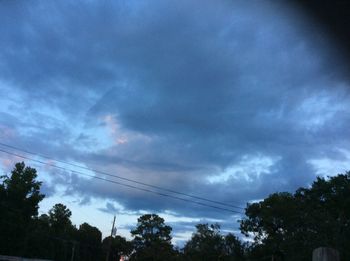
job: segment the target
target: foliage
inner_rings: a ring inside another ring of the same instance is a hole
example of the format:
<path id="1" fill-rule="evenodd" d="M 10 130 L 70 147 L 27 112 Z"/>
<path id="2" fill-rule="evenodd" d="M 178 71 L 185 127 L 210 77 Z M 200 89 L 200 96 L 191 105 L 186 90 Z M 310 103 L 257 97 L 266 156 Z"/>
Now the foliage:
<path id="1" fill-rule="evenodd" d="M 33 228 L 29 238 L 26 252 L 26 256 L 28 257 L 32 257 L 51 258 L 52 256 L 54 246 L 55 245 L 51 244 L 51 240 L 49 236 L 50 235 L 50 231 L 49 216 L 45 214 L 44 214 L 39 217 L 35 218 L 33 221 Z"/>
<path id="2" fill-rule="evenodd" d="M 0 207 L 1 211 L 0 220 L 0 254 L 38 258 L 44 258 L 63 261 L 72 259 L 76 261 L 81 260 L 100 260 L 101 256 L 96 249 L 101 249 L 101 232 L 96 228 L 91 226 L 86 223 L 82 224 L 78 231 L 72 224 L 70 218 L 72 213 L 67 207 L 62 204 L 56 204 L 49 212 L 38 217 L 39 202 L 45 197 L 40 192 L 41 182 L 37 181 L 37 171 L 33 168 L 28 167 L 22 162 L 15 164 L 10 176 L 0 176 Z M 93 246 L 94 250 L 87 253 L 86 246 Z M 73 247 L 75 252 L 73 256 Z"/>
<path id="3" fill-rule="evenodd" d="M 0 242 L 0 252 L 4 254 L 25 253 L 29 235 L 31 234 L 33 226 L 33 220 L 38 216 L 38 204 L 44 197 L 44 195 L 40 193 L 41 182 L 36 180 L 37 176 L 36 170 L 34 168 L 26 167 L 23 161 L 22 163 L 17 163 L 11 173 L 11 177 L 5 176 L 1 177 L 2 182 L 0 185 L 0 206 L 2 210 L 0 217 L 0 229 L 1 233 Z"/>
<path id="4" fill-rule="evenodd" d="M 1 254 L 65 261 L 71 260 L 78 261 L 95 261 L 104 260 L 110 248 L 110 260 L 116 260 L 122 255 L 130 256 L 130 260 L 230 260 L 234 261 L 249 260 L 280 260 L 310 260 L 313 249 L 322 246 L 332 247 L 338 249 L 342 260 L 350 260 L 350 184 L 350 172 L 329 178 L 317 178 L 309 188 L 300 188 L 294 193 L 281 192 L 273 194 L 260 202 L 247 205 L 246 212 L 246 218 L 240 221 L 240 228 L 242 233 L 255 241 L 251 244 L 243 243 L 233 234 L 222 234 L 218 224 L 198 224 L 190 240 L 185 244 L 183 251 L 175 250 L 171 242 L 171 234 L 172 228 L 164 223 L 164 219 L 155 214 L 149 214 L 139 217 L 136 228 L 130 232 L 134 239 L 129 241 L 120 236 L 105 238 L 101 243 L 102 235 L 98 229 L 86 223 L 81 224 L 78 230 L 71 222 L 71 212 L 64 204 L 56 204 L 45 214 L 38 216 L 38 209 L 39 203 L 45 196 L 40 192 L 41 182 L 37 181 L 37 174 L 35 169 L 28 167 L 23 162 L 16 164 L 10 176 L 0 176 L 0 250 Z"/>
<path id="5" fill-rule="evenodd" d="M 196 232 L 192 235 L 191 239 L 187 242 L 184 248 L 184 253 L 185 257 L 189 260 L 244 260 L 244 247 L 238 238 L 237 238 L 232 234 L 228 234 L 224 237 L 220 232 L 220 226 L 217 224 L 197 224 L 196 227 Z"/>
<path id="6" fill-rule="evenodd" d="M 249 205 L 246 210 L 246 214 L 247 218 L 241 221 L 241 230 L 245 235 L 253 234 L 256 248 L 257 250 L 252 249 L 252 254 L 259 252 L 263 252 L 268 255 L 283 256 L 288 260 L 309 260 L 313 249 L 322 246 L 326 246 L 335 248 L 339 250 L 344 260 L 350 260 L 350 253 L 347 247 L 350 243 L 350 172 L 330 178 L 317 178 L 310 188 L 300 188 L 294 194 L 286 193 L 276 193 L 271 195 L 263 201 Z"/>
<path id="7" fill-rule="evenodd" d="M 72 256 L 73 248 L 75 253 L 76 244 L 76 240 L 78 236 L 78 232 L 76 228 L 72 224 L 70 218 L 72 214 L 70 210 L 64 205 L 60 203 L 56 204 L 49 210 L 48 215 L 49 229 L 48 234 L 50 241 L 54 243 L 52 254 L 53 260 L 68 260 Z"/>
<path id="8" fill-rule="evenodd" d="M 60 203 L 53 205 L 53 207 L 49 211 L 49 223 L 51 228 L 55 234 L 59 235 L 64 234 L 69 231 L 72 227 L 72 224 L 70 218 L 72 214 L 70 210 L 64 205 Z"/>
<path id="9" fill-rule="evenodd" d="M 217 224 L 212 225 L 204 224 L 197 224 L 196 227 L 197 231 L 193 234 L 191 239 L 186 244 L 184 250 L 185 255 L 192 260 L 203 260 L 207 259 L 209 260 L 221 256 L 223 252 L 224 245 L 222 236 L 220 234 L 220 226 Z"/>
<path id="10" fill-rule="evenodd" d="M 84 223 L 80 225 L 78 232 L 78 237 L 77 239 L 79 243 L 79 250 L 78 254 L 80 260 L 88 261 L 92 261 L 101 259 L 101 253 L 102 255 L 100 244 L 101 246 L 102 234 L 98 228 L 91 226 L 87 223 Z"/>
<path id="11" fill-rule="evenodd" d="M 224 237 L 224 260 L 228 260 L 237 261 L 245 260 L 245 254 L 247 245 L 242 243 L 234 234 L 230 233 Z"/>
<path id="12" fill-rule="evenodd" d="M 163 260 L 171 258 L 174 256 L 174 252 L 173 247 L 171 243 L 171 232 L 172 228 L 164 224 L 164 219 L 155 214 L 147 214 L 138 218 L 138 223 L 136 229 L 132 230 L 131 233 L 134 238 L 133 241 L 135 252 L 132 256 L 132 259 L 137 260 Z"/>
<path id="13" fill-rule="evenodd" d="M 116 237 L 106 237 L 102 242 L 102 247 L 105 257 L 107 254 L 108 248 L 110 248 L 110 252 L 109 259 L 111 261 L 115 260 L 119 260 L 121 256 L 128 256 L 132 253 L 133 249 L 133 246 L 131 242 L 126 240 L 124 237 L 118 236 L 114 236 Z"/>

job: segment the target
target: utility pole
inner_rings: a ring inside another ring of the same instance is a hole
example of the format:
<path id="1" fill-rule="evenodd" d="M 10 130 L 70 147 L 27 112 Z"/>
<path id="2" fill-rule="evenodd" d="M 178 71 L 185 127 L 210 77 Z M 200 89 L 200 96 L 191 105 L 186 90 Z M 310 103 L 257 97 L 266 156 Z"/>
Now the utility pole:
<path id="1" fill-rule="evenodd" d="M 72 241 L 72 250 L 71 261 L 75 260 L 74 259 L 74 257 L 76 242 L 74 241 Z"/>
<path id="2" fill-rule="evenodd" d="M 106 261 L 109 261 L 109 258 L 112 241 L 112 238 L 114 231 L 115 222 L 116 216 L 114 216 L 113 223 L 111 231 L 111 234 L 109 243 L 106 257 Z"/>

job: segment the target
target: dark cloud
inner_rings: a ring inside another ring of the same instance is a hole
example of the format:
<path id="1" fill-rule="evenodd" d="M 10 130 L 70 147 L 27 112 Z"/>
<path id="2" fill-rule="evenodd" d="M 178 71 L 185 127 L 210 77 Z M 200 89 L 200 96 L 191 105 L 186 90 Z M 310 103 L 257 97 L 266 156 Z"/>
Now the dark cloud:
<path id="1" fill-rule="evenodd" d="M 0 30 L 0 93 L 2 97 L 0 128 L 14 131 L 7 141 L 60 159 L 83 163 L 88 167 L 152 184 L 228 203 L 244 206 L 247 201 L 262 198 L 276 191 L 292 191 L 298 187 L 308 185 L 315 177 L 318 169 L 309 160 L 328 158 L 345 161 L 349 159 L 338 149 L 349 150 L 350 145 L 345 132 L 349 127 L 349 103 L 348 82 L 340 53 L 330 39 L 316 25 L 291 6 L 266 1 L 252 4 L 241 1 L 234 2 L 158 1 L 143 3 L 136 1 L 106 3 L 97 1 L 87 3 L 63 1 L 25 2 L 6 1 L 0 9 Z M 144 210 L 161 212 L 169 209 L 180 215 L 224 219 L 232 214 L 150 194 L 98 180 L 83 178 L 68 171 L 65 178 L 56 178 L 54 184 L 67 184 L 66 194 L 83 196 L 82 204 L 89 203 L 92 197 L 108 199 L 106 207 L 101 210 L 109 213 L 115 211 L 113 202 L 117 202 L 130 211 Z M 222 176 L 221 181 L 209 182 L 214 176 Z"/>
<path id="2" fill-rule="evenodd" d="M 112 204 L 114 203 L 107 202 L 105 208 L 101 208 L 99 209 L 100 211 L 112 214 L 114 214 L 118 212 L 118 209 Z"/>

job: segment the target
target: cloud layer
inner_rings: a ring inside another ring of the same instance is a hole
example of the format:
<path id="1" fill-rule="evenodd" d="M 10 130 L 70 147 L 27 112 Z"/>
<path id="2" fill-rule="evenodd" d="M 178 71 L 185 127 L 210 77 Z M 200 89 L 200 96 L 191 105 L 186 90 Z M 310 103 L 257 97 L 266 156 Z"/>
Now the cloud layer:
<path id="1" fill-rule="evenodd" d="M 332 168 L 332 162 L 344 163 L 349 160 L 350 145 L 347 133 L 350 121 L 349 82 L 344 71 L 344 62 L 337 48 L 318 26 L 293 7 L 267 1 L 250 3 L 225 1 L 216 2 L 196 1 L 123 1 L 110 3 L 95 1 L 87 3 L 68 1 L 22 2 L 8 1 L 1 3 L 0 22 L 4 25 L 0 29 L 0 116 L 1 140 L 64 160 L 77 162 L 86 166 L 140 181 L 224 202 L 243 206 L 248 201 L 262 198 L 275 191 L 291 191 L 300 186 L 306 186 L 318 175 L 333 175 L 345 170 Z M 130 211 L 146 210 L 159 212 L 170 210 L 180 216 L 228 219 L 231 214 L 160 197 L 101 181 L 94 181 L 69 173 L 58 173 L 53 183 L 67 185 L 67 193 L 84 198 L 87 205 L 89 196 L 114 200 Z M 103 211 L 114 209 L 113 205 L 107 205 Z"/>

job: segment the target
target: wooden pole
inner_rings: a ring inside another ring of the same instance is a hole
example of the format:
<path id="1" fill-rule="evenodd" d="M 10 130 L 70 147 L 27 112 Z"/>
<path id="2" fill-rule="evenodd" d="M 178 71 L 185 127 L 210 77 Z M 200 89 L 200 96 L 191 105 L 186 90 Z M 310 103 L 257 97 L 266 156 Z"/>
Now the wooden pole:
<path id="1" fill-rule="evenodd" d="M 114 216 L 113 223 L 111 231 L 110 239 L 109 243 L 106 257 L 106 261 L 109 261 L 110 249 L 111 249 L 112 239 L 114 228 L 115 224 L 116 216 Z"/>
<path id="2" fill-rule="evenodd" d="M 312 256 L 312 261 L 338 261 L 340 260 L 338 251 L 332 248 L 325 247 L 321 247 L 314 250 Z"/>
<path id="3" fill-rule="evenodd" d="M 72 244 L 72 250 L 71 261 L 75 260 L 74 259 L 75 247 L 75 242 L 72 242 L 73 246 Z"/>

